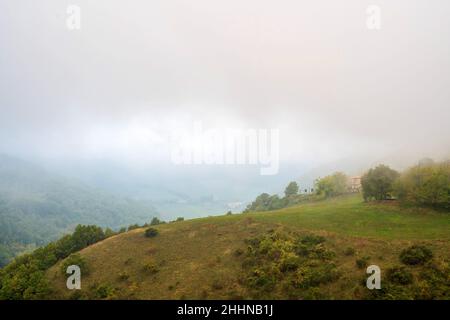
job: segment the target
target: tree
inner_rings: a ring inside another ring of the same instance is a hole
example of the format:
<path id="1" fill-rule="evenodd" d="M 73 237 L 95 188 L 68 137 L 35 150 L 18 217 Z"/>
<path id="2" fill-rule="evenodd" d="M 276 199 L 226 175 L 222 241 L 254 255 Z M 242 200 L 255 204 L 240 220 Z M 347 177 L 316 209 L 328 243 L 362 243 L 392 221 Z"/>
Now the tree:
<path id="1" fill-rule="evenodd" d="M 297 183 L 294 181 L 293 181 L 289 183 L 285 190 L 285 196 L 287 197 L 291 196 L 299 194 L 298 193 L 299 187 Z"/>
<path id="2" fill-rule="evenodd" d="M 344 194 L 347 190 L 347 184 L 348 178 L 343 172 L 337 172 L 333 174 L 317 180 L 315 184 L 316 193 L 320 195 L 324 195 L 326 197 L 330 197 L 339 195 Z"/>
<path id="3" fill-rule="evenodd" d="M 153 217 L 153 218 L 150 223 L 150 225 L 158 225 L 163 223 L 165 223 L 156 217 Z"/>
<path id="4" fill-rule="evenodd" d="M 361 183 L 363 191 L 363 196 L 366 201 L 371 199 L 380 200 L 385 200 L 392 197 L 394 183 L 399 176 L 398 172 L 385 165 L 380 165 L 375 168 L 371 168 L 367 173 L 363 175 L 361 179 Z"/>
<path id="5" fill-rule="evenodd" d="M 410 203 L 421 206 L 427 206 L 439 209 L 450 209 L 450 162 L 436 163 L 429 161 L 425 163 L 422 161 L 418 165 L 411 168 L 402 174 L 395 184 L 394 189 L 396 196 L 403 202 Z"/>

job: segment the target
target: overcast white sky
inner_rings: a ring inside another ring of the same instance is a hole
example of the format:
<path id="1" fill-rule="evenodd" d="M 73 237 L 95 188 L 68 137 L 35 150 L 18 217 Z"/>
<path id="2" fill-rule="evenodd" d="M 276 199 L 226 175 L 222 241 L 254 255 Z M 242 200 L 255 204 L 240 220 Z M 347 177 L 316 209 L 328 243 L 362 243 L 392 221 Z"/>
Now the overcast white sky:
<path id="1" fill-rule="evenodd" d="M 379 1 L 343 0 L 288 1 L 247 0 L 167 0 L 163 1 L 85 0 L 0 0 L 0 152 L 49 157 L 82 157 L 139 158 L 169 161 L 165 148 L 168 136 L 174 129 L 191 128 L 194 121 L 201 121 L 206 128 L 231 128 L 280 129 L 282 161 L 311 161 L 324 162 L 357 155 L 404 153 L 414 150 L 420 155 L 445 156 L 450 153 L 450 1 L 401 0 Z M 374 31 L 366 28 L 366 9 L 371 3 L 381 7 L 381 30 Z M 68 4 L 78 4 L 81 9 L 81 30 L 69 31 L 66 26 Z"/>

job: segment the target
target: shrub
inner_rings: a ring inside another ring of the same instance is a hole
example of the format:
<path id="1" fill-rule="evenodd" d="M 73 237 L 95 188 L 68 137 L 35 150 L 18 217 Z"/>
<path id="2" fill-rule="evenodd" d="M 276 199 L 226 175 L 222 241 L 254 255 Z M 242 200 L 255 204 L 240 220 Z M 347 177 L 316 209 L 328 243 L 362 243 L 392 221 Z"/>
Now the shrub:
<path id="1" fill-rule="evenodd" d="M 153 228 L 149 228 L 145 230 L 145 236 L 149 238 L 156 237 L 158 234 L 159 233 L 157 229 Z"/>
<path id="2" fill-rule="evenodd" d="M 91 287 L 91 291 L 94 297 L 94 299 L 110 299 L 115 298 L 116 289 L 108 284 L 103 284 L 99 285 L 95 285 Z"/>
<path id="3" fill-rule="evenodd" d="M 184 217 L 178 217 L 176 220 L 176 222 L 184 221 Z"/>
<path id="4" fill-rule="evenodd" d="M 431 250 L 428 248 L 424 246 L 420 245 L 414 245 L 404 250 L 403 250 L 400 255 L 400 259 L 402 263 L 409 265 L 419 265 L 424 264 L 429 261 L 433 258 L 433 254 Z"/>
<path id="5" fill-rule="evenodd" d="M 317 235 L 307 235 L 299 239 L 300 241 L 300 243 L 310 246 L 319 244 L 325 242 L 325 238 L 321 236 Z"/>
<path id="6" fill-rule="evenodd" d="M 299 267 L 301 263 L 300 259 L 297 255 L 293 254 L 289 254 L 291 255 L 288 255 L 281 260 L 280 265 L 279 267 L 281 272 L 286 272 L 293 271 L 299 268 Z"/>
<path id="7" fill-rule="evenodd" d="M 146 263 L 143 267 L 143 270 L 147 273 L 151 274 L 155 274 L 160 271 L 159 270 L 158 266 L 154 263 L 152 262 L 148 262 L 150 263 Z"/>
<path id="8" fill-rule="evenodd" d="M 340 275 L 334 264 L 322 264 L 316 267 L 304 267 L 298 270 L 296 275 L 297 277 L 294 283 L 295 286 L 301 288 L 306 288 L 319 286 L 319 285 L 332 282 L 338 279 Z"/>
<path id="9" fill-rule="evenodd" d="M 87 264 L 84 258 L 79 254 L 73 254 L 64 260 L 64 261 L 61 265 L 61 270 L 60 268 L 61 273 L 65 276 L 67 276 L 66 272 L 68 267 L 72 265 L 76 265 L 80 268 L 81 274 L 82 276 L 88 274 L 89 272 Z"/>
<path id="10" fill-rule="evenodd" d="M 344 255 L 348 256 L 352 256 L 355 255 L 356 251 L 353 247 L 347 247 L 344 251 Z"/>
<path id="11" fill-rule="evenodd" d="M 402 266 L 396 266 L 398 267 L 393 267 L 388 269 L 386 272 L 387 279 L 391 282 L 397 284 L 405 285 L 410 284 L 413 282 L 413 277 L 412 273 Z"/>
<path id="12" fill-rule="evenodd" d="M 245 252 L 240 248 L 236 249 L 234 252 L 234 256 L 238 257 L 240 256 Z"/>
<path id="13" fill-rule="evenodd" d="M 359 269 L 367 268 L 368 264 L 370 257 L 368 256 L 364 256 L 356 260 L 356 264 Z"/>
<path id="14" fill-rule="evenodd" d="M 153 218 L 150 223 L 151 226 L 157 225 L 165 223 L 166 222 L 162 221 L 156 217 L 153 217 Z"/>
<path id="15" fill-rule="evenodd" d="M 140 228 L 141 227 L 137 224 L 133 224 L 133 225 L 128 226 L 128 231 L 129 231 Z"/>
<path id="16" fill-rule="evenodd" d="M 124 281 L 128 280 L 130 276 L 129 275 L 129 274 L 125 272 L 120 272 L 122 273 L 119 273 L 118 277 L 120 281 Z"/>

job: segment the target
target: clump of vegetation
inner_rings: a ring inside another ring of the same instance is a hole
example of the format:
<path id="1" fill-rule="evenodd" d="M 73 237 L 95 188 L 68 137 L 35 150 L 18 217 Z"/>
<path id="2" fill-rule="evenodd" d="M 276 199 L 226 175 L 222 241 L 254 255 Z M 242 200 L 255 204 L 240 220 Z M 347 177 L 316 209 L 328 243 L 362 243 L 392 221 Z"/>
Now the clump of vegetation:
<path id="1" fill-rule="evenodd" d="M 402 251 L 400 257 L 406 258 L 407 264 L 416 266 L 410 270 L 404 266 L 396 266 L 391 268 L 386 271 L 386 277 L 383 281 L 381 290 L 371 290 L 367 297 L 371 299 L 390 299 L 394 300 L 403 299 L 448 299 L 448 294 L 450 291 L 450 269 L 447 262 L 441 263 L 441 265 L 431 263 L 432 254 L 427 247 L 415 245 Z"/>
<path id="2" fill-rule="evenodd" d="M 178 222 L 186 220 L 183 218 L 185 217 L 178 217 L 175 221 Z"/>
<path id="3" fill-rule="evenodd" d="M 116 289 L 112 286 L 108 284 L 95 284 L 90 287 L 90 298 L 93 299 L 114 299 L 117 297 L 116 294 Z"/>
<path id="4" fill-rule="evenodd" d="M 232 215 L 232 211 L 230 210 L 225 214 L 228 215 Z"/>
<path id="5" fill-rule="evenodd" d="M 411 168 L 402 174 L 395 185 L 395 193 L 402 202 L 420 206 L 426 206 L 438 209 L 450 209 L 450 162 L 435 163 L 432 161 L 423 162 Z"/>
<path id="6" fill-rule="evenodd" d="M 364 256 L 362 257 L 357 259 L 355 262 L 358 268 L 361 269 L 366 268 L 368 265 L 370 258 L 369 256 Z"/>
<path id="7" fill-rule="evenodd" d="M 118 279 L 121 281 L 125 281 L 129 279 L 130 275 L 126 272 L 120 272 L 118 276 Z"/>
<path id="8" fill-rule="evenodd" d="M 90 245 L 102 240 L 106 237 L 104 232 L 100 227 L 92 226 L 78 225 L 73 233 L 34 251 L 33 253 L 23 255 L 16 258 L 8 265 L 4 268 L 0 270 L 0 299 L 11 299 L 15 300 L 28 299 L 43 299 L 47 298 L 51 291 L 44 272 L 59 261 L 80 250 Z M 75 255 L 65 261 L 64 265 L 80 264 L 80 268 L 87 268 L 81 257 Z"/>
<path id="9" fill-rule="evenodd" d="M 404 285 L 411 284 L 413 281 L 413 274 L 403 266 L 398 266 L 390 268 L 386 271 L 387 278 L 392 283 Z"/>
<path id="10" fill-rule="evenodd" d="M 433 254 L 431 250 L 428 248 L 424 246 L 420 245 L 414 245 L 404 250 L 403 250 L 400 255 L 400 259 L 404 264 L 411 265 L 419 265 L 424 264 L 429 261 L 433 258 Z"/>
<path id="11" fill-rule="evenodd" d="M 166 222 L 164 221 L 163 221 L 157 218 L 158 217 L 153 217 L 153 218 L 150 223 L 151 227 L 152 226 L 163 224 Z"/>
<path id="12" fill-rule="evenodd" d="M 72 254 L 67 258 L 65 259 L 61 265 L 60 270 L 63 275 L 66 276 L 67 268 L 72 265 L 78 266 L 80 269 L 82 277 L 84 275 L 90 274 L 89 273 L 89 269 L 85 260 L 80 254 Z"/>
<path id="13" fill-rule="evenodd" d="M 398 172 L 385 165 L 380 165 L 375 168 L 371 168 L 368 172 L 363 175 L 361 179 L 361 184 L 363 192 L 363 196 L 366 201 L 373 199 L 378 200 L 384 200 L 392 198 L 394 187 L 394 183 L 399 176 Z"/>
<path id="14" fill-rule="evenodd" d="M 246 271 L 241 282 L 253 292 L 254 298 L 274 298 L 277 291 L 282 290 L 289 296 L 293 295 L 297 298 L 305 298 L 306 292 L 302 288 L 310 288 L 334 281 L 339 278 L 340 274 L 335 265 L 330 260 L 334 256 L 334 252 L 324 246 L 326 240 L 324 237 L 312 234 L 301 236 L 295 233 L 279 231 L 270 231 L 262 236 L 246 240 L 248 247 L 243 263 L 243 267 Z"/>
<path id="15" fill-rule="evenodd" d="M 149 238 L 156 237 L 158 234 L 159 233 L 157 229 L 153 228 L 149 228 L 145 230 L 145 236 Z"/>
<path id="16" fill-rule="evenodd" d="M 141 227 L 137 224 L 133 224 L 129 226 L 128 227 L 128 231 L 129 231 L 140 228 Z"/>
<path id="17" fill-rule="evenodd" d="M 344 251 L 344 255 L 347 256 L 354 256 L 356 252 L 356 250 L 352 247 L 347 247 Z"/>
<path id="18" fill-rule="evenodd" d="M 317 194 L 323 196 L 327 198 L 343 194 L 348 191 L 347 184 L 348 178 L 343 172 L 337 172 L 333 174 L 316 180 L 315 185 L 315 189 Z"/>
<path id="19" fill-rule="evenodd" d="M 144 264 L 143 268 L 144 272 L 148 273 L 149 274 L 155 274 L 159 272 L 159 268 L 158 267 L 155 263 L 151 262 Z"/>

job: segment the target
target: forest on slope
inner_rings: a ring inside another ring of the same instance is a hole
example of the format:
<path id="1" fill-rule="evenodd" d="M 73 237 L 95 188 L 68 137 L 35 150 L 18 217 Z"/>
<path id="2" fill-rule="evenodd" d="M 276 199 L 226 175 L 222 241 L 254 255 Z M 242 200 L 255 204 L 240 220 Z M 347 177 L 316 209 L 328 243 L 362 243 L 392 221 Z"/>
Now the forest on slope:
<path id="1" fill-rule="evenodd" d="M 71 231 L 78 224 L 93 224 L 114 229 L 134 223 L 143 223 L 158 215 L 154 207 L 148 203 L 144 203 L 123 197 L 113 196 L 100 190 L 89 187 L 76 181 L 49 174 L 44 169 L 24 161 L 0 154 L 0 267 L 4 265 L 19 253 L 40 246 L 58 238 L 62 235 Z"/>

